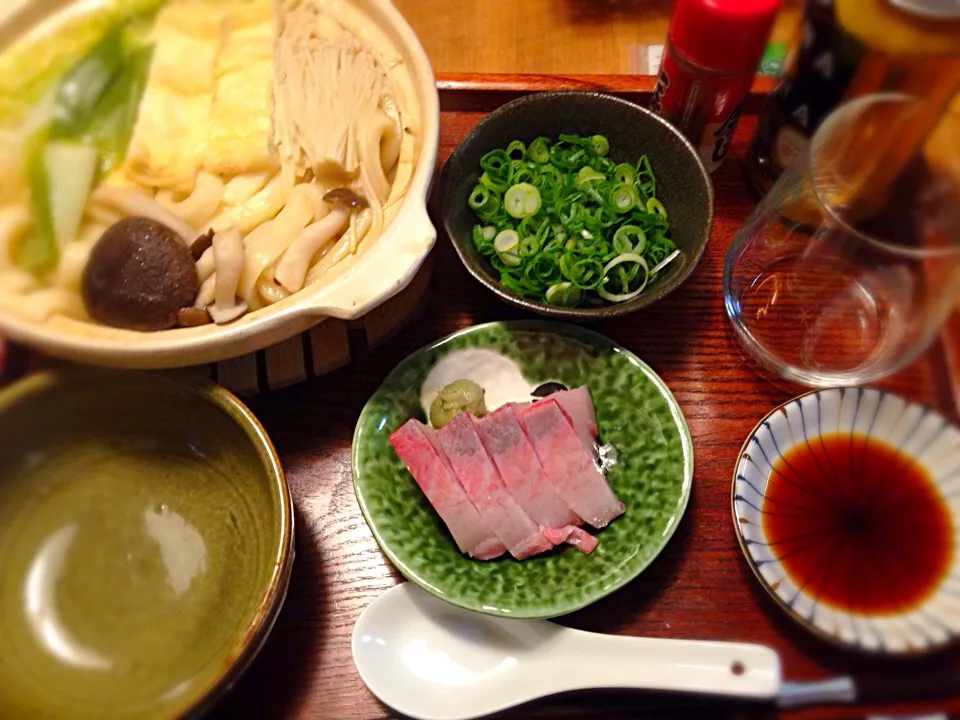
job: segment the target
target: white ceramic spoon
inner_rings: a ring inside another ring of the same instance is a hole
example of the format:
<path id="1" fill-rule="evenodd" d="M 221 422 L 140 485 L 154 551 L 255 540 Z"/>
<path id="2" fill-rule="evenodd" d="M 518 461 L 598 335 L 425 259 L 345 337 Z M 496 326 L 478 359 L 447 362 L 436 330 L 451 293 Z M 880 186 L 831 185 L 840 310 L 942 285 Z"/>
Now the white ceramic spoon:
<path id="1" fill-rule="evenodd" d="M 491 714 L 534 699 L 567 691 L 597 688 L 661 690 L 758 699 L 776 699 L 781 687 L 780 659 L 771 648 L 748 644 L 613 636 L 577 631 L 546 621 L 504 619 L 466 611 L 430 595 L 410 583 L 403 583 L 378 597 L 357 619 L 352 640 L 353 657 L 359 674 L 373 694 L 396 711 L 421 720 L 465 720 Z"/>

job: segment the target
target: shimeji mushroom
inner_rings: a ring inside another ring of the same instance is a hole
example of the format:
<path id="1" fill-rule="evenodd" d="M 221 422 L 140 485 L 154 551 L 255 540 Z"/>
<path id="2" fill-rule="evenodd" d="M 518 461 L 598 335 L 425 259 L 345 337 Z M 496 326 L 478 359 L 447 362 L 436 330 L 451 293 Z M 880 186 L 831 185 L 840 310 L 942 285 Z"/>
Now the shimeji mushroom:
<path id="1" fill-rule="evenodd" d="M 214 322 L 218 324 L 225 324 L 234 321 L 248 311 L 247 302 L 238 300 L 237 293 L 240 277 L 244 264 L 244 244 L 239 230 L 233 228 L 217 234 L 213 237 L 212 248 L 216 272 L 205 280 L 198 295 L 196 306 L 205 308 Z"/>
<path id="2" fill-rule="evenodd" d="M 312 259 L 326 244 L 330 242 L 345 229 L 349 222 L 350 215 L 353 210 L 366 206 L 366 201 L 348 188 L 338 188 L 324 194 L 324 200 L 334 205 L 331 211 L 320 220 L 307 226 L 286 250 L 277 265 L 274 275 L 275 280 L 287 291 L 293 293 L 303 288 Z"/>

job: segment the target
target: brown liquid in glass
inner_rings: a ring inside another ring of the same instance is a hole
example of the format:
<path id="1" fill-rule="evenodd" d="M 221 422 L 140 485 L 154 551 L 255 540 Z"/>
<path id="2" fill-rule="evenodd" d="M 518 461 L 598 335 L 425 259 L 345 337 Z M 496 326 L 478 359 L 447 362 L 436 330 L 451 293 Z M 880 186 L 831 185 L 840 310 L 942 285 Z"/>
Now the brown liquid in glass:
<path id="1" fill-rule="evenodd" d="M 762 507 L 763 526 L 768 543 L 793 582 L 815 600 L 845 611 L 876 615 L 903 612 L 918 606 L 939 584 L 951 565 L 955 532 L 944 500 L 924 469 L 915 461 L 886 444 L 861 435 L 835 434 L 812 438 L 805 444 L 796 446 L 775 462 Z"/>

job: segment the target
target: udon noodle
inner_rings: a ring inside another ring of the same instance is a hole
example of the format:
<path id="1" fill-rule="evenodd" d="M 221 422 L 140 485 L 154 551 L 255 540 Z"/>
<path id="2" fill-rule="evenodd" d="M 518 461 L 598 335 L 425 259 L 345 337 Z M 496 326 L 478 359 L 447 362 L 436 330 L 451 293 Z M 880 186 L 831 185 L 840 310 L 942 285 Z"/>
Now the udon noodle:
<path id="1" fill-rule="evenodd" d="M 22 296 L 16 308 L 39 321 L 58 314 L 97 321 L 84 290 L 88 264 L 100 261 L 95 249 L 110 228 L 126 217 L 145 218 L 173 232 L 192 253 L 196 272 L 195 307 L 215 323 L 227 323 L 284 299 L 307 286 L 332 279 L 382 235 L 408 188 L 418 150 L 419 122 L 407 67 L 393 45 L 356 6 L 343 0 L 174 0 L 161 4 L 146 33 L 153 52 L 122 161 L 95 175 L 75 224 L 61 216 L 55 187 L 51 192 L 51 214 L 72 229 L 68 238 L 58 238 L 52 262 L 29 267 L 23 249 L 43 229 L 37 215 L 36 186 L 27 181 L 0 189 L 0 295 Z M 0 150 L 3 176 L 30 179 L 29 160 L 18 150 L 57 94 L 50 89 L 15 126 L 10 123 Z M 67 25 L 52 31 L 69 33 Z"/>

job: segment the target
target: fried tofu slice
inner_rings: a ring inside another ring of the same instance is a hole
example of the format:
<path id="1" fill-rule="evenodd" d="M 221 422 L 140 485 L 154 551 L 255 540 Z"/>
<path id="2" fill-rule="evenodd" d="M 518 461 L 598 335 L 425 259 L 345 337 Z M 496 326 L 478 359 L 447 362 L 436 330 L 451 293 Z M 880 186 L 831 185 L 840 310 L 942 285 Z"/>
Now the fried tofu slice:
<path id="1" fill-rule="evenodd" d="M 216 87 L 216 63 L 222 46 L 225 9 L 217 4 L 190 0 L 179 0 L 168 4 L 158 15 L 154 28 L 154 55 L 123 170 L 133 180 L 144 185 L 186 193 L 193 189 L 206 152 L 212 126 L 213 104 Z"/>
<path id="2" fill-rule="evenodd" d="M 213 107 L 212 125 L 203 166 L 205 171 L 225 177 L 276 169 L 277 162 L 271 150 L 271 114 L 273 63 L 265 60 L 248 65 L 245 71 L 230 73 L 220 79 Z"/>
<path id="3" fill-rule="evenodd" d="M 276 26 L 273 8 L 270 0 L 252 0 L 231 6 L 227 12 L 225 41 L 216 63 L 217 88 L 212 111 L 212 129 L 203 166 L 205 171 L 227 177 L 276 169 L 279 165 L 271 149 L 272 92 L 274 71 L 273 54 Z"/>

